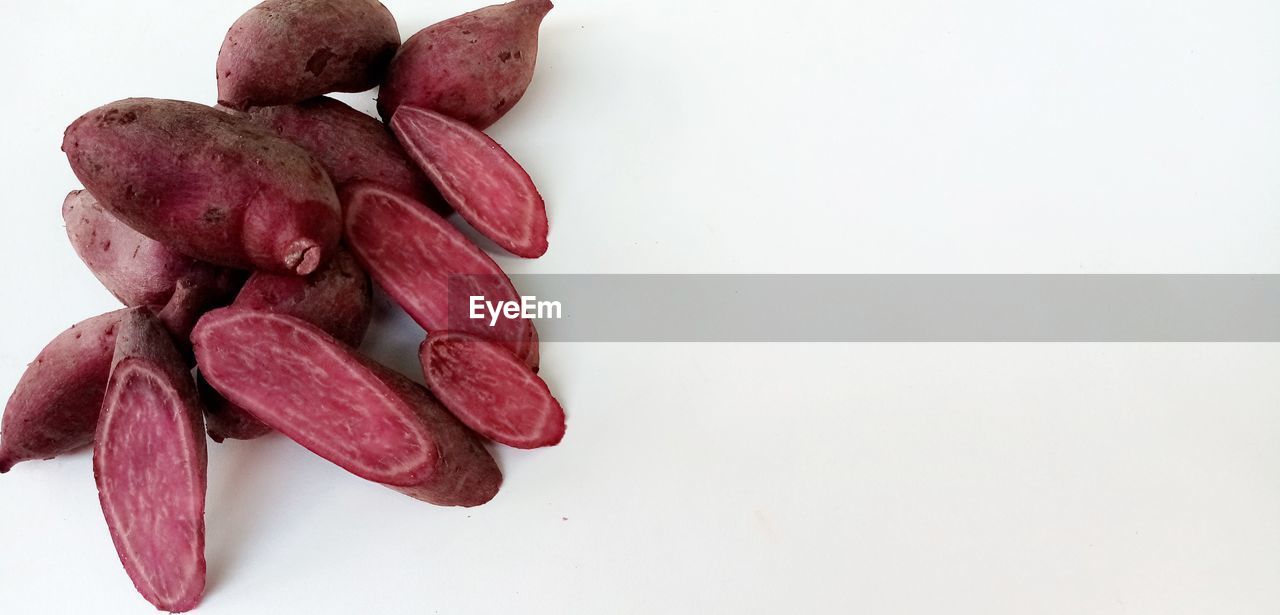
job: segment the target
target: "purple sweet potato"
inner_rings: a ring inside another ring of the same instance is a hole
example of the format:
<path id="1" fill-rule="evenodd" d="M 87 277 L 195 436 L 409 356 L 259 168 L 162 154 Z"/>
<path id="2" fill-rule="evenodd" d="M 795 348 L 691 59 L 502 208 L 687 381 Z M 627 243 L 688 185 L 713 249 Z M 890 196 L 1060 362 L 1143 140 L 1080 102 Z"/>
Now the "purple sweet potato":
<path id="1" fill-rule="evenodd" d="M 368 276 L 347 251 L 340 251 L 324 268 L 307 277 L 262 273 L 254 273 L 232 303 L 236 307 L 287 314 L 304 320 L 320 328 L 349 346 L 359 346 L 372 317 L 372 286 Z M 226 439 L 252 439 L 270 433 L 270 428 L 208 387 L 201 376 L 201 395 L 205 402 L 208 433 L 218 443 Z"/>
<path id="2" fill-rule="evenodd" d="M 358 180 L 374 181 L 410 195 L 428 204 L 441 215 L 447 216 L 451 211 L 428 180 L 408 158 L 394 137 L 383 123 L 339 101 L 326 97 L 321 97 L 295 104 L 253 108 L 248 112 L 252 121 L 310 152 L 324 168 L 336 186 Z"/>
<path id="3" fill-rule="evenodd" d="M 479 129 L 488 127 L 504 115 L 520 100 L 532 79 L 537 54 L 539 25 L 553 4 L 548 0 L 516 0 L 505 4 L 490 6 L 455 17 L 428 27 L 409 38 L 393 59 L 379 93 L 378 106 L 383 119 L 389 122 L 399 105 L 406 104 L 430 109 L 463 121 Z"/>
<path id="4" fill-rule="evenodd" d="M 244 119 L 197 103 L 152 99 L 126 99 L 97 108 L 73 122 L 64 135 L 63 148 L 76 175 L 106 210 L 137 231 L 187 256 L 218 265 L 304 275 L 316 270 L 335 250 L 340 234 L 339 208 L 333 186 L 323 168 L 305 151 Z"/>
<path id="5" fill-rule="evenodd" d="M 64 202 L 62 210 L 68 236 L 76 252 L 106 289 L 127 306 L 165 305 L 173 294 L 180 280 L 187 279 L 194 284 L 204 280 L 212 284 L 230 285 L 230 274 L 222 268 L 190 258 L 134 230 L 103 209 L 90 192 L 79 190 L 69 193 Z"/>
<path id="6" fill-rule="evenodd" d="M 526 172 L 502 147 L 482 132 L 462 122 L 425 109 L 402 104 L 392 120 L 391 127 L 410 156 L 430 178 L 446 201 L 468 222 L 482 234 L 513 254 L 527 258 L 537 258 L 547 251 L 548 220 L 543 199 Z"/>
<path id="7" fill-rule="evenodd" d="M 474 506 L 491 500 L 502 482 L 497 464 L 474 435 L 435 402 L 423 388 L 365 358 L 320 329 L 300 319 L 282 314 L 230 307 L 205 314 L 193 333 L 197 362 L 209 383 L 229 400 L 318 455 L 363 478 L 391 487 L 418 499 L 441 505 Z"/>
<path id="8" fill-rule="evenodd" d="M 117 310 L 78 323 L 53 339 L 27 368 L 7 403 L 0 427 L 0 472 L 6 472 L 16 464 L 25 461 L 51 458 L 91 444 L 110 371 L 120 318 L 128 310 Z"/>
<path id="9" fill-rule="evenodd" d="M 206 484 L 206 449 L 199 401 L 189 370 L 160 322 L 147 308 L 133 308 L 121 318 L 111 373 L 96 431 L 93 461 L 94 474 L 105 519 L 121 562 L 138 591 L 158 609 L 173 612 L 189 611 L 199 603 L 205 585 L 204 520 Z"/>
<path id="10" fill-rule="evenodd" d="M 500 342 L 521 358 L 529 357 L 534 339 L 529 320 L 501 315 L 492 326 L 489 317 L 470 319 L 470 297 L 477 296 L 488 302 L 519 302 L 520 297 L 508 278 L 488 256 L 442 218 L 409 197 L 368 182 L 356 182 L 342 190 L 348 246 L 371 276 L 417 323 L 429 332 L 451 330 L 467 332 Z"/>
<path id="11" fill-rule="evenodd" d="M 400 44 L 398 27 L 391 13 L 377 0 L 266 0 L 242 15 L 231 27 L 226 35 L 217 60 L 218 101 L 239 110 L 255 106 L 290 104 L 332 92 L 358 92 L 370 89 L 378 84 Z"/>
<path id="12" fill-rule="evenodd" d="M 428 388 L 454 416 L 479 434 L 498 443 L 517 448 L 528 449 L 554 445 L 561 441 L 565 431 L 565 415 L 560 405 L 552 395 L 544 381 L 502 345 L 464 333 L 442 332 L 430 334 L 420 347 L 420 358 Z"/>

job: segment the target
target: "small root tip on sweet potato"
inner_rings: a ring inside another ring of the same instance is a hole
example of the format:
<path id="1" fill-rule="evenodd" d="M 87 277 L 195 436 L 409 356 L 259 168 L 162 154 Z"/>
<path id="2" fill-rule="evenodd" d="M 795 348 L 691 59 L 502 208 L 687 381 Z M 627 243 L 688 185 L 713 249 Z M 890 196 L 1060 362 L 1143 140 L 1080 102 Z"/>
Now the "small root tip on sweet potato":
<path id="1" fill-rule="evenodd" d="M 323 252 L 321 247 L 314 242 L 307 240 L 294 243 L 286 259 L 286 261 L 290 269 L 298 275 L 308 275 L 314 272 L 319 266 L 322 260 Z"/>

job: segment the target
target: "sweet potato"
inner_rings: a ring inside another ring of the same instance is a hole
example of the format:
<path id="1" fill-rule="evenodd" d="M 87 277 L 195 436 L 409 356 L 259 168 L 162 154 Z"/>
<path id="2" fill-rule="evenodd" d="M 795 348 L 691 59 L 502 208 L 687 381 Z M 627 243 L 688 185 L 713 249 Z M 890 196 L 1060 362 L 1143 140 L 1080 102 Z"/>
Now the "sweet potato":
<path id="1" fill-rule="evenodd" d="M 52 340 L 28 367 L 8 401 L 0 425 L 0 474 L 23 461 L 51 458 L 87 445 L 92 441 L 114 352 L 118 325 L 126 310 L 116 310 L 78 323 Z M 166 306 L 151 306 L 182 353 L 189 353 L 189 334 L 199 316 L 209 309 L 223 304 L 240 283 L 234 272 L 221 271 L 210 280 L 200 274 L 178 280 Z"/>
<path id="2" fill-rule="evenodd" d="M 476 437 L 435 402 L 423 388 L 361 356 L 320 329 L 300 319 L 282 314 L 230 307 L 207 313 L 192 332 L 197 362 L 210 385 L 229 400 L 252 413 L 259 420 L 357 476 L 394 488 L 415 498 L 441 505 L 475 506 L 494 497 L 502 481 L 498 466 Z"/>
<path id="3" fill-rule="evenodd" d="M 372 285 L 367 275 L 348 252 L 340 251 L 325 267 L 308 277 L 255 273 L 243 287 L 233 303 L 236 307 L 287 314 L 304 320 L 320 328 L 349 346 L 359 346 L 371 319 L 372 307 Z M 204 401 L 209 435 L 218 443 L 226 439 L 252 439 L 266 434 L 271 430 L 247 412 L 219 395 L 201 379 L 201 396 Z"/>
<path id="4" fill-rule="evenodd" d="M 121 318 L 111 373 L 95 436 L 93 466 L 102 510 L 120 560 L 140 594 L 159 609 L 176 613 L 189 610 L 197 605 L 205 585 L 204 516 L 206 486 L 206 452 L 201 410 L 190 372 L 158 319 L 146 308 L 133 308 Z"/>
<path id="5" fill-rule="evenodd" d="M 455 17 L 428 27 L 409 38 L 395 55 L 379 93 L 379 113 L 389 122 L 399 105 L 407 104 L 430 109 L 463 121 L 479 129 L 488 127 L 504 115 L 520 100 L 532 79 L 537 54 L 539 25 L 553 4 L 548 0 L 516 0 L 505 4 L 490 6 Z"/>
<path id="6" fill-rule="evenodd" d="M 369 182 L 358 182 L 346 185 L 342 192 L 348 245 L 372 278 L 420 325 L 429 332 L 452 330 L 467 332 L 500 342 L 521 358 L 529 357 L 533 340 L 529 320 L 501 316 L 492 327 L 488 318 L 474 319 L 469 318 L 469 297 L 478 296 L 489 302 L 518 302 L 520 297 L 508 278 L 492 260 L 446 221 L 409 197 Z"/>
<path id="7" fill-rule="evenodd" d="M 230 107 L 243 109 L 253 106 L 289 104 L 331 92 L 357 92 L 370 89 L 377 85 L 400 44 L 398 27 L 390 12 L 377 0 L 266 0 L 242 15 L 227 32 L 217 59 L 218 101 Z"/>
<path id="8" fill-rule="evenodd" d="M 565 433 L 565 415 L 560 405 L 550 392 L 545 382 L 508 350 L 499 344 L 464 333 L 442 332 L 430 334 L 420 347 L 420 358 L 428 388 L 454 416 L 482 436 L 499 443 L 517 448 L 529 449 L 557 444 Z"/>
<path id="9" fill-rule="evenodd" d="M 430 178 L 446 201 L 468 222 L 482 234 L 513 254 L 527 258 L 537 258 L 547 251 L 548 222 L 544 201 L 526 172 L 503 148 L 482 132 L 462 122 L 425 109 L 403 104 L 392 118 L 391 127 L 410 156 Z"/>
<path id="10" fill-rule="evenodd" d="M 295 104 L 253 108 L 248 115 L 257 124 L 310 152 L 325 169 L 336 186 L 340 186 L 351 181 L 366 180 L 378 182 L 398 191 L 414 196 L 445 216 L 451 212 L 429 181 L 407 157 L 399 144 L 383 123 L 338 101 L 324 96 Z"/>
<path id="11" fill-rule="evenodd" d="M 187 279 L 193 286 L 205 280 L 212 284 L 230 286 L 230 274 L 222 268 L 190 258 L 134 230 L 103 209 L 90 192 L 80 190 L 69 193 L 64 202 L 62 211 L 68 237 L 76 252 L 106 289 L 127 306 L 166 305 L 180 280 Z"/>
<path id="12" fill-rule="evenodd" d="M 332 255 L 341 234 L 335 190 L 322 167 L 306 151 L 245 120 L 196 103 L 151 99 L 126 99 L 97 108 L 73 122 L 64 135 L 63 148 L 76 175 L 106 210 L 136 230 L 187 256 L 219 265 L 305 275 L 314 271 Z"/>
<path id="13" fill-rule="evenodd" d="M 110 371 L 120 319 L 127 309 L 110 312 L 80 322 L 53 339 L 27 368 L 9 399 L 0 426 L 0 472 L 7 472 L 16 464 L 24 461 L 50 458 L 89 445 L 92 440 Z"/>

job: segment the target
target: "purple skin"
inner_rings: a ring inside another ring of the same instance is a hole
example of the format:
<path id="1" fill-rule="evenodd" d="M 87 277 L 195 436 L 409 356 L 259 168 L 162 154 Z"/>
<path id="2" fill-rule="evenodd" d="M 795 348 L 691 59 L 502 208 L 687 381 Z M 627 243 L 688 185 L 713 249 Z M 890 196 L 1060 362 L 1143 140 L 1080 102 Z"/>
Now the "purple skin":
<path id="1" fill-rule="evenodd" d="M 110 371 L 120 319 L 128 310 L 122 309 L 91 318 L 75 325 L 52 340 L 28 367 L 8 401 L 0 425 L 0 472 L 6 472 L 16 464 L 24 461 L 51 458 L 91 444 Z"/>
<path id="2" fill-rule="evenodd" d="M 121 562 L 140 594 L 159 609 L 171 612 L 189 611 L 199 603 L 205 585 L 204 526 L 207 460 L 200 405 L 189 370 L 160 321 L 146 308 L 133 308 L 121 317 L 110 378 L 96 429 L 93 468 L 103 513 Z"/>
<path id="3" fill-rule="evenodd" d="M 314 325 L 288 315 L 231 307 L 210 312 L 201 319 L 193 333 L 197 361 L 210 385 L 231 401 L 251 412 L 256 418 L 324 458 L 354 474 L 431 503 L 448 506 L 476 506 L 493 498 L 501 483 L 501 471 L 475 435 L 434 402 L 425 389 L 363 357 Z"/>
<path id="4" fill-rule="evenodd" d="M 75 174 L 106 210 L 137 231 L 189 257 L 223 266 L 306 275 L 319 268 L 334 253 L 340 234 L 339 206 L 334 188 L 323 168 L 304 150 L 239 117 L 197 103 L 152 99 L 126 99 L 97 108 L 73 122 L 64 135 L 63 148 Z"/>
<path id="5" fill-rule="evenodd" d="M 231 27 L 227 33 L 217 59 L 218 102 L 241 111 L 250 107 L 290 104 L 332 92 L 360 92 L 376 87 L 400 44 L 399 28 L 390 12 L 377 0 L 266 0 L 243 14 Z"/>
<path id="6" fill-rule="evenodd" d="M 372 315 L 372 285 L 367 275 L 348 252 L 340 251 L 325 267 L 310 276 L 305 277 L 260 273 L 253 274 L 237 296 L 232 305 L 249 309 L 282 313 L 297 317 L 317 326 L 349 346 L 356 347 L 362 342 Z M 216 442 L 227 439 L 252 439 L 270 432 L 270 428 L 256 419 L 249 413 L 223 398 L 200 377 L 201 397 L 205 400 L 208 433 Z"/>
<path id="7" fill-rule="evenodd" d="M 409 38 L 393 59 L 379 93 L 378 105 L 381 118 L 389 122 L 399 106 L 405 104 L 432 110 L 465 122 L 480 130 L 486 128 L 503 116 L 520 100 L 532 79 L 538 47 L 538 31 L 543 18 L 554 7 L 549 0 L 517 0 L 504 4 L 490 6 L 449 19 L 428 27 Z"/>
<path id="8" fill-rule="evenodd" d="M 366 180 L 380 183 L 421 200 L 444 217 L 452 212 L 428 180 L 408 158 L 387 127 L 376 119 L 358 111 L 339 101 L 324 96 L 295 104 L 253 108 L 248 113 L 249 118 L 255 123 L 310 152 L 325 169 L 337 187 L 352 181 Z"/>
<path id="9" fill-rule="evenodd" d="M 70 192 L 64 201 L 62 212 L 69 240 L 76 252 L 104 287 L 127 306 L 164 305 L 169 302 L 180 280 L 205 281 L 215 286 L 229 286 L 232 276 L 225 269 L 187 257 L 133 230 L 108 212 L 85 190 Z"/>
<path id="10" fill-rule="evenodd" d="M 84 447 L 92 442 L 115 350 L 117 330 L 121 317 L 128 313 L 128 309 L 114 311 L 83 321 L 53 339 L 27 368 L 7 403 L 0 425 L 0 473 L 6 472 L 16 464 L 25 461 L 51 458 Z M 231 296 L 239 282 L 231 276 L 219 276 L 213 282 L 185 279 L 179 280 L 168 304 L 158 310 L 157 317 L 169 332 L 181 353 L 189 354 L 189 334 L 199 316 Z"/>

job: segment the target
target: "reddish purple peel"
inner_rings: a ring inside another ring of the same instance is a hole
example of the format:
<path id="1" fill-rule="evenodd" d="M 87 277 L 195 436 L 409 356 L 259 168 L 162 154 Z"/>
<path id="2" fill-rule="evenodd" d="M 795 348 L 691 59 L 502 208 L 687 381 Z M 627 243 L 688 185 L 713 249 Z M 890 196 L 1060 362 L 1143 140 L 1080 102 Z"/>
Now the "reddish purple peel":
<path id="1" fill-rule="evenodd" d="M 349 252 L 344 250 L 337 253 L 331 261 L 311 276 L 303 277 L 258 272 L 253 274 L 237 296 L 233 306 L 282 313 L 297 317 L 317 326 L 353 348 L 360 345 L 370 321 L 372 310 L 372 286 L 367 274 L 361 269 Z M 202 386 L 201 395 L 205 402 L 209 434 L 217 442 L 227 439 L 252 439 L 270 433 L 270 429 L 247 412 L 218 395 L 211 387 Z"/>
<path id="2" fill-rule="evenodd" d="M 398 28 L 389 10 L 376 0 L 265 0 L 242 15 L 227 32 L 217 60 L 218 97 L 220 102 L 237 109 L 254 106 L 289 104 L 335 91 L 360 92 L 376 86 L 400 44 Z"/>
<path id="3" fill-rule="evenodd" d="M 538 48 L 538 31 L 543 18 L 553 8 L 550 0 L 516 0 L 508 3 L 485 7 L 429 26 L 407 39 L 393 60 L 378 95 L 379 114 L 388 122 L 401 104 L 432 109 L 484 129 L 503 116 L 521 99 L 532 79 Z"/>
<path id="4" fill-rule="evenodd" d="M 331 255 L 340 238 L 340 218 L 336 194 L 327 173 L 307 152 L 247 120 L 197 103 L 142 98 L 117 101 L 86 113 L 70 125 L 64 135 L 63 148 L 74 173 L 107 210 L 134 230 L 194 259 L 231 267 L 308 274 Z"/>
<path id="5" fill-rule="evenodd" d="M 391 122 L 392 128 L 409 155 L 430 178 L 448 203 L 473 227 L 507 251 L 525 258 L 537 258 L 547 251 L 548 222 L 544 202 L 527 173 L 502 147 L 482 132 L 464 123 L 434 112 L 405 105 L 399 108 Z"/>
<path id="6" fill-rule="evenodd" d="M 192 259 L 134 230 L 109 213 L 86 190 L 72 191 L 64 201 L 62 212 L 68 236 L 76 252 L 107 290 L 127 306 L 162 305 L 167 303 L 182 279 L 209 281 L 226 276 L 226 272 L 218 267 Z"/>
<path id="7" fill-rule="evenodd" d="M 231 307 L 211 312 L 201 319 L 193 335 L 198 365 L 209 384 L 227 399 L 251 413 L 255 418 L 357 476 L 395 488 L 427 501 L 444 505 L 478 505 L 492 498 L 501 479 L 495 462 L 461 425 L 448 423 L 447 412 L 433 410 L 404 393 L 413 384 L 396 381 L 385 369 L 376 366 L 313 325 L 287 315 Z"/>
<path id="8" fill-rule="evenodd" d="M 56 337 L 43 349 L 23 374 L 7 403 L 0 427 L 0 472 L 6 472 L 16 464 L 25 461 L 51 458 L 91 444 L 110 371 L 120 317 L 128 310 L 117 310 L 78 323 Z"/>
<path id="9" fill-rule="evenodd" d="M 205 585 L 204 518 L 207 461 L 200 408 L 190 374 L 160 322 L 144 307 L 123 315 L 111 377 L 96 432 L 93 466 L 103 512 L 121 562 L 140 594 L 159 609 L 172 612 L 188 611 L 198 605 Z"/>
<path id="10" fill-rule="evenodd" d="M 378 284 L 426 331 L 459 330 L 500 342 L 522 357 L 528 356 L 533 339 L 528 319 L 500 317 L 492 327 L 488 318 L 474 319 L 469 318 L 469 296 L 481 296 L 490 302 L 520 301 L 520 297 L 508 278 L 492 260 L 450 224 L 410 197 L 369 182 L 358 182 L 346 186 L 342 191 L 348 243 L 357 258 Z"/>
<path id="11" fill-rule="evenodd" d="M 444 217 L 452 212 L 427 179 L 409 159 L 388 128 L 382 122 L 339 101 L 326 97 L 320 97 L 295 104 L 252 108 L 247 115 L 252 121 L 310 152 L 323 167 L 337 187 L 352 181 L 365 180 L 374 181 L 423 201 Z"/>
<path id="12" fill-rule="evenodd" d="M 420 357 L 428 387 L 453 415 L 480 434 L 496 442 L 517 448 L 528 449 L 554 445 L 560 442 L 565 432 L 565 416 L 563 410 L 546 385 L 531 369 L 500 345 L 462 333 L 445 332 L 431 334 L 420 348 Z"/>

